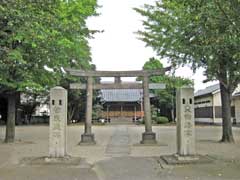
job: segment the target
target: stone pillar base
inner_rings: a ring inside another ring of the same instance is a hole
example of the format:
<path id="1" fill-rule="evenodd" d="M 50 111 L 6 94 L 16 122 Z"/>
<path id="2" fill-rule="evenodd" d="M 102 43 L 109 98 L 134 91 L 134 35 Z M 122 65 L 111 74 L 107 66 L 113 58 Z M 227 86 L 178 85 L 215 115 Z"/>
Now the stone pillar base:
<path id="1" fill-rule="evenodd" d="M 142 135 L 142 141 L 139 143 L 144 144 L 156 144 L 157 143 L 156 138 L 156 134 L 153 132 L 144 132 Z"/>
<path id="2" fill-rule="evenodd" d="M 180 161 L 194 161 L 199 160 L 199 156 L 193 155 L 184 155 L 176 154 L 174 155 L 177 160 Z"/>
<path id="3" fill-rule="evenodd" d="M 82 145 L 92 145 L 96 144 L 95 137 L 94 139 L 94 134 L 90 133 L 92 134 L 87 134 L 85 133 L 81 135 L 81 140 L 79 144 Z"/>
<path id="4" fill-rule="evenodd" d="M 171 165 L 180 165 L 185 164 L 183 165 L 190 164 L 196 164 L 211 163 L 215 160 L 211 158 L 211 157 L 203 155 L 197 155 L 199 154 L 193 155 L 183 156 L 176 154 L 172 154 L 174 155 L 168 155 L 160 156 L 160 157 L 166 164 Z"/>

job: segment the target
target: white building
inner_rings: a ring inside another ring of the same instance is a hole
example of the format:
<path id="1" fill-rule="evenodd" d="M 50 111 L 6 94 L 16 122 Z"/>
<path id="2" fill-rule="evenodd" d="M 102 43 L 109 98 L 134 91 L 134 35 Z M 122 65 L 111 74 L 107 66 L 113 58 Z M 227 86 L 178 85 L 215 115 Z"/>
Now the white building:
<path id="1" fill-rule="evenodd" d="M 195 120 L 196 122 L 215 123 L 222 123 L 222 112 L 221 108 L 222 104 L 221 101 L 220 88 L 219 84 L 217 84 L 208 87 L 202 90 L 197 91 L 194 95 L 195 103 Z M 232 111 L 232 120 L 238 122 L 236 123 L 240 123 L 240 92 L 238 87 L 234 93 L 233 92 Z"/>

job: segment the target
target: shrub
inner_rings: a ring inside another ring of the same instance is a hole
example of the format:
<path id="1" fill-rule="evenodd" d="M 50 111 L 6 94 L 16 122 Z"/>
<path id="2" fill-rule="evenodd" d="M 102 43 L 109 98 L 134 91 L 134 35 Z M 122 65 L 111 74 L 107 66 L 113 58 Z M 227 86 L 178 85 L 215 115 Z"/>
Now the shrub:
<path id="1" fill-rule="evenodd" d="M 169 122 L 168 118 L 164 116 L 158 116 L 160 117 L 155 117 L 154 119 L 157 124 L 164 124 Z"/>

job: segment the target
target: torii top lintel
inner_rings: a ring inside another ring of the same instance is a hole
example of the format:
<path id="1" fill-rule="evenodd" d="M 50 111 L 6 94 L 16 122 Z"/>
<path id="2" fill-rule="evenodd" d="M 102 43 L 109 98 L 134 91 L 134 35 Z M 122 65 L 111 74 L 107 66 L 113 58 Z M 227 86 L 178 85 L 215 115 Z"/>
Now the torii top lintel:
<path id="1" fill-rule="evenodd" d="M 66 71 L 70 73 L 70 74 L 74 76 L 89 77 L 89 76 L 92 77 L 130 77 L 147 76 L 154 76 L 161 75 L 165 74 L 165 72 L 170 70 L 171 68 L 172 67 L 168 67 L 160 70 L 145 70 L 127 71 L 92 71 L 86 70 L 88 71 L 72 69 L 69 68 L 65 68 Z"/>

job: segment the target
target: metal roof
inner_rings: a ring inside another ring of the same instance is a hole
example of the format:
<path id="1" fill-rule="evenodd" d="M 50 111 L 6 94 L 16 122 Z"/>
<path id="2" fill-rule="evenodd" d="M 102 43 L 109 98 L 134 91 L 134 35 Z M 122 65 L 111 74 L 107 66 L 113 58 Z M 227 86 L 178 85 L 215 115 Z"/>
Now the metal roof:
<path id="1" fill-rule="evenodd" d="M 216 85 L 209 86 L 204 89 L 200 90 L 199 90 L 193 95 L 196 97 L 203 96 L 209 94 L 214 94 L 212 93 L 220 91 L 220 84 L 214 84 Z M 236 88 L 232 95 L 235 96 L 240 96 L 240 86 L 239 84 L 238 88 Z"/>
<path id="2" fill-rule="evenodd" d="M 240 92 L 238 92 L 233 95 L 233 96 L 238 97 L 236 96 L 240 96 Z"/>
<path id="3" fill-rule="evenodd" d="M 99 92 L 101 92 L 101 97 L 102 101 L 109 102 L 135 102 L 140 101 L 143 95 L 143 90 L 141 89 L 103 89 Z"/>
<path id="4" fill-rule="evenodd" d="M 204 89 L 200 90 L 197 91 L 194 95 L 195 97 L 202 96 L 204 95 L 211 94 L 216 91 L 219 90 L 220 90 L 220 85 L 218 84 L 214 84 L 216 85 L 209 86 Z"/>

